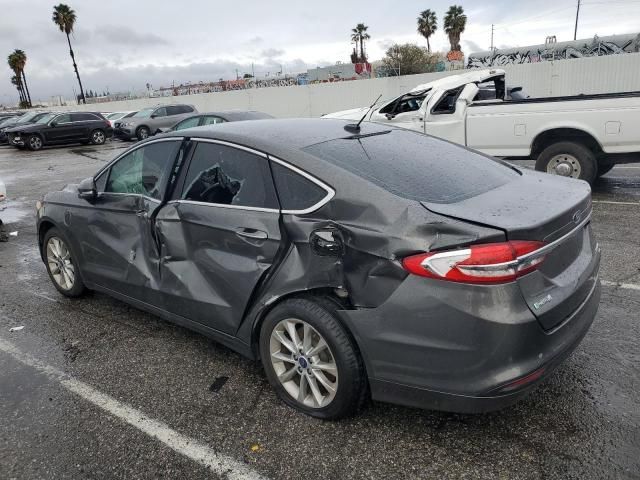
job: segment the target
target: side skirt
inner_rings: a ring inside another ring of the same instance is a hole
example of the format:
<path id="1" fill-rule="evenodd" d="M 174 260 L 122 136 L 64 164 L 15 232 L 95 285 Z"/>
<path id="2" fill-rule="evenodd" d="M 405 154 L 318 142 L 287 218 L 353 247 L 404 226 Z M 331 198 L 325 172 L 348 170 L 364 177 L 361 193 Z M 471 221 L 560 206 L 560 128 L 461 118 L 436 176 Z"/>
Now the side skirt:
<path id="1" fill-rule="evenodd" d="M 133 306 L 138 309 L 145 311 L 177 325 L 197 332 L 223 345 L 252 360 L 256 359 L 251 347 L 238 338 L 189 319 L 166 311 L 162 309 L 112 290 L 108 288 L 93 283 L 85 282 L 87 287 L 91 290 L 99 291 Z"/>

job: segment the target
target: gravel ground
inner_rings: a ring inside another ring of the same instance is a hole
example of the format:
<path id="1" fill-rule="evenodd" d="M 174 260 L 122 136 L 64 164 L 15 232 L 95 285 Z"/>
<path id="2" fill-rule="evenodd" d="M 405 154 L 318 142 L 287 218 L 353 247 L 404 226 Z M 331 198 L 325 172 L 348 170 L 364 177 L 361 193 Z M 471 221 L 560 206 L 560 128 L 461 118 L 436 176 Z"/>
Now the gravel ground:
<path id="1" fill-rule="evenodd" d="M 338 422 L 323 422 L 301 415 L 279 403 L 258 366 L 208 339 L 97 293 L 72 301 L 60 296 L 51 285 L 37 253 L 33 205 L 42 194 L 90 176 L 129 144 L 113 141 L 101 147 L 75 146 L 28 153 L 0 146 L 0 176 L 7 184 L 9 203 L 1 214 L 6 232 L 18 232 L 0 245 L 0 478 L 232 478 L 240 467 L 272 479 L 309 478 L 471 478 L 535 479 L 540 478 L 640 478 L 640 326 L 638 322 L 640 302 L 640 165 L 617 166 L 594 187 L 594 228 L 603 250 L 601 277 L 605 283 L 599 313 L 590 332 L 575 353 L 550 378 L 521 403 L 496 413 L 468 417 L 371 403 L 358 417 Z M 126 405 L 189 442 L 177 449 L 162 435 L 96 404 L 95 395 L 108 395 L 113 404 Z M 188 455 L 198 445 L 221 461 L 213 471 Z M 229 379 L 217 392 L 209 388 L 221 376 Z M 25 326 L 22 330 L 10 332 L 14 326 Z M 82 395 L 81 388 L 95 393 Z"/>

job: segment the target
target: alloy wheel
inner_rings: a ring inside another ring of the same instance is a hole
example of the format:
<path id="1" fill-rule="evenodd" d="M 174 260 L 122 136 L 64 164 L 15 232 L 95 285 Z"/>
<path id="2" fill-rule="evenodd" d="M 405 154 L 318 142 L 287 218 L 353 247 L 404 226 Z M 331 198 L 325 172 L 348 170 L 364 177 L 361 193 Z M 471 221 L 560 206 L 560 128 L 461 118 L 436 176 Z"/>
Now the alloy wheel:
<path id="1" fill-rule="evenodd" d="M 33 136 L 29 138 L 29 146 L 34 150 L 39 150 L 42 146 L 42 140 L 36 135 Z"/>
<path id="2" fill-rule="evenodd" d="M 46 248 L 46 254 L 47 262 L 51 275 L 60 288 L 64 290 L 71 290 L 75 282 L 75 269 L 70 252 L 64 241 L 59 238 L 54 236 L 48 240 Z"/>
<path id="3" fill-rule="evenodd" d="M 143 140 L 149 137 L 149 130 L 143 127 L 139 131 L 139 136 L 141 140 Z"/>
<path id="4" fill-rule="evenodd" d="M 279 322 L 272 331 L 270 339 L 270 357 L 272 366 L 280 383 L 292 398 L 301 404 L 313 408 L 322 408 L 327 406 L 334 400 L 338 386 L 338 371 L 335 358 L 325 339 L 309 324 L 299 319 L 289 318 Z"/>
<path id="5" fill-rule="evenodd" d="M 95 144 L 100 144 L 104 143 L 105 139 L 105 136 L 103 132 L 101 131 L 95 131 L 93 134 L 92 139 Z"/>
<path id="6" fill-rule="evenodd" d="M 580 163 L 575 156 L 568 154 L 560 154 L 551 158 L 547 166 L 547 173 L 549 173 L 574 178 L 580 178 L 582 171 Z"/>

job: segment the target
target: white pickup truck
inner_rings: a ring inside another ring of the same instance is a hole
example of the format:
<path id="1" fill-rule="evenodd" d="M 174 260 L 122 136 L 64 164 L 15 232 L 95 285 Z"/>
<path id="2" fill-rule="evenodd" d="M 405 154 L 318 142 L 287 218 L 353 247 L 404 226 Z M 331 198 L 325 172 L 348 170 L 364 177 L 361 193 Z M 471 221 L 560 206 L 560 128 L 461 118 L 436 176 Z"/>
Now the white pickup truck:
<path id="1" fill-rule="evenodd" d="M 467 73 L 445 77 L 419 86 L 395 99 L 379 103 L 370 110 L 365 108 L 337 112 L 324 117 L 358 120 L 366 113 L 365 120 L 386 123 L 426 133 L 475 149 L 492 156 L 513 159 L 536 158 L 536 170 L 582 179 L 591 183 L 598 177 L 608 172 L 616 163 L 640 162 L 640 92 L 619 93 L 540 98 L 528 98 L 518 89 L 511 90 L 506 87 L 504 70 L 475 70 Z"/>

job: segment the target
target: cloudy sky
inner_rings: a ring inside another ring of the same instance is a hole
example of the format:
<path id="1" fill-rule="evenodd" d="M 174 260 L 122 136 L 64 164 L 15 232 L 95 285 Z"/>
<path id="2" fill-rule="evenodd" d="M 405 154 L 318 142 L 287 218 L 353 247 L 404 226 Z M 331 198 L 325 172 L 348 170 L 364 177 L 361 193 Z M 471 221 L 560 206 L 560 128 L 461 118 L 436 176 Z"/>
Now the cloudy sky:
<path id="1" fill-rule="evenodd" d="M 250 72 L 253 62 L 256 75 L 273 74 L 282 68 L 285 73 L 297 73 L 313 67 L 349 61 L 351 28 L 360 22 L 367 23 L 371 37 L 367 49 L 371 60 L 381 59 L 387 46 L 395 42 L 415 42 L 426 46 L 426 41 L 415 33 L 417 14 L 426 7 L 436 11 L 440 22 L 452 0 L 371 0 L 356 2 L 329 0 L 310 2 L 273 0 L 269 2 L 254 0 L 224 2 L 208 0 L 167 1 L 153 0 L 68 0 L 78 16 L 72 41 L 85 89 L 117 91 L 142 91 L 147 82 L 156 87 L 189 81 L 196 82 L 235 78 L 236 73 Z M 0 0 L 0 53 L 4 59 L 15 47 L 25 50 L 28 56 L 26 74 L 33 99 L 47 100 L 53 95 L 72 97 L 76 85 L 65 37 L 51 21 L 53 0 Z M 499 47 L 539 44 L 549 35 L 556 35 L 559 41 L 572 40 L 576 0 L 458 0 L 468 17 L 467 28 L 462 37 L 462 49 L 468 53 L 489 48 L 491 24 L 496 24 L 495 44 Z M 582 0 L 578 38 L 640 31 L 640 0 Z M 14 103 L 17 99 L 16 90 L 10 83 L 11 72 L 4 61 L 0 71 L 0 103 Z M 447 39 L 441 29 L 432 39 L 432 49 L 448 50 Z"/>

